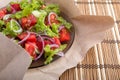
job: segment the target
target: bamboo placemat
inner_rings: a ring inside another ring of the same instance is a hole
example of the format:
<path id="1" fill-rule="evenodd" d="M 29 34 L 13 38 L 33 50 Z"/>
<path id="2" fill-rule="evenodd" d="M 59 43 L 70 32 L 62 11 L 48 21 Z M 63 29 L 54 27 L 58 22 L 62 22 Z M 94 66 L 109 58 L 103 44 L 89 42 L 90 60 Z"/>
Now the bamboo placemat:
<path id="1" fill-rule="evenodd" d="M 120 46 L 120 37 L 119 33 L 120 27 L 120 0 L 77 0 L 78 1 L 75 1 L 78 8 L 79 6 L 79 8 L 81 15 L 108 15 L 113 17 L 115 21 L 115 27 L 110 30 L 106 32 L 106 36 L 103 42 L 96 45 L 88 51 L 87 55 L 86 56 L 83 61 L 79 63 L 76 67 L 68 70 L 64 73 L 62 75 L 60 78 L 60 80 L 120 80 Z"/>

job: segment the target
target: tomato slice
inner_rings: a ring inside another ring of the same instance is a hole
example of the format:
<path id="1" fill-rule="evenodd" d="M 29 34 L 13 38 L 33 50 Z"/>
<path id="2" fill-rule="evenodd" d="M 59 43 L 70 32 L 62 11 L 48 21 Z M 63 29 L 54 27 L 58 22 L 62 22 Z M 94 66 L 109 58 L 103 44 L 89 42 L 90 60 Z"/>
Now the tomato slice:
<path id="1" fill-rule="evenodd" d="M 29 38 L 26 40 L 32 42 L 36 42 L 37 41 L 36 36 L 35 34 L 31 34 Z"/>
<path id="2" fill-rule="evenodd" d="M 59 38 L 55 37 L 53 38 L 56 44 L 60 46 L 61 44 Z"/>
<path id="3" fill-rule="evenodd" d="M 37 22 L 37 20 L 35 16 L 31 14 L 28 18 L 28 20 L 30 20 L 31 21 L 30 26 L 34 26 Z"/>
<path id="4" fill-rule="evenodd" d="M 41 41 L 37 41 L 36 44 L 40 52 L 42 51 L 43 47 L 43 45 Z"/>
<path id="5" fill-rule="evenodd" d="M 35 34 L 30 34 L 30 35 L 26 41 L 32 42 L 36 42 L 37 41 L 36 36 Z M 23 33 L 18 35 L 18 38 L 22 40 L 23 39 L 28 35 L 27 32 L 23 32 Z"/>
<path id="6" fill-rule="evenodd" d="M 35 52 L 35 48 L 34 43 L 28 42 L 26 43 L 25 44 L 25 49 L 33 58 L 34 60 L 37 56 Z"/>
<path id="7" fill-rule="evenodd" d="M 33 15 L 32 14 L 27 17 L 23 17 L 21 20 L 21 24 L 23 29 L 29 29 L 37 23 L 37 18 Z"/>
<path id="8" fill-rule="evenodd" d="M 37 40 L 36 44 L 40 52 L 41 52 L 43 48 L 43 44 L 41 40 L 37 41 L 39 40 Z M 49 40 L 45 39 L 44 42 L 44 47 L 47 45 L 49 45 L 53 43 Z"/>
<path id="9" fill-rule="evenodd" d="M 11 13 L 16 13 L 16 12 L 21 10 L 20 5 L 21 4 L 16 3 L 12 3 L 12 5 L 11 3 L 9 7 L 8 5 L 8 11 L 11 15 Z"/>
<path id="10" fill-rule="evenodd" d="M 15 3 L 10 5 L 12 6 L 12 8 L 16 11 L 20 11 L 21 10 L 20 5 L 21 4 Z"/>
<path id="11" fill-rule="evenodd" d="M 54 23 L 58 24 L 59 22 L 56 18 L 58 17 L 54 14 L 51 14 L 50 16 L 50 20 L 51 24 Z"/>
<path id="12" fill-rule="evenodd" d="M 0 10 L 0 19 L 2 19 L 7 13 L 7 9 L 5 8 L 4 8 Z"/>
<path id="13" fill-rule="evenodd" d="M 49 45 L 53 43 L 52 42 L 48 40 L 44 40 L 44 42 L 45 46 L 49 44 Z"/>
<path id="14" fill-rule="evenodd" d="M 63 28 L 60 32 L 60 40 L 61 42 L 65 42 L 70 40 L 70 35 L 69 31 L 65 28 Z"/>

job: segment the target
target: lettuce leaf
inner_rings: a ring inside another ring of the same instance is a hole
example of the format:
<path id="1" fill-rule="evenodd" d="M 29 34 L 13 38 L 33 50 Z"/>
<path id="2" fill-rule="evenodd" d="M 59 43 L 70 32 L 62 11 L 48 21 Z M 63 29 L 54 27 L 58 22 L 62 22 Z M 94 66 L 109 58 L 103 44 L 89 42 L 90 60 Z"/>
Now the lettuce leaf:
<path id="1" fill-rule="evenodd" d="M 28 0 L 23 0 L 20 2 L 20 6 L 22 10 L 23 9 L 28 5 Z"/>
<path id="2" fill-rule="evenodd" d="M 16 18 L 19 19 L 23 17 L 27 16 L 33 12 L 31 11 L 37 10 L 41 9 L 39 8 L 45 3 L 41 0 L 31 0 L 31 2 L 28 2 L 28 0 L 23 0 L 20 2 L 20 6 L 22 10 L 21 12 L 17 12 L 15 15 Z"/>
<path id="3" fill-rule="evenodd" d="M 23 17 L 22 15 L 22 11 L 20 11 L 14 14 L 12 14 L 12 18 L 14 18 L 19 19 Z"/>
<path id="4" fill-rule="evenodd" d="M 45 18 L 47 15 L 47 14 L 44 10 L 40 10 L 40 15 L 38 19 L 37 23 L 33 28 L 32 30 L 38 33 L 38 32 L 42 32 L 47 29 L 45 28 L 48 27 L 44 24 Z"/>
<path id="5" fill-rule="evenodd" d="M 0 33 L 3 29 L 4 24 L 5 25 L 4 21 L 0 20 Z"/>
<path id="6" fill-rule="evenodd" d="M 68 22 L 63 18 L 62 17 L 58 17 L 57 20 L 61 22 L 61 24 L 65 26 L 68 30 L 72 27 L 72 24 Z"/>
<path id="7" fill-rule="evenodd" d="M 50 28 L 51 27 L 47 27 L 46 30 L 47 35 L 51 37 L 58 37 L 58 34 L 54 33 Z"/>
<path id="8" fill-rule="evenodd" d="M 6 27 L 7 28 L 4 28 L 2 32 L 4 35 L 8 35 L 12 37 L 15 37 L 19 34 L 21 33 L 14 32 L 14 30 L 18 30 L 19 28 L 16 23 L 13 22 L 13 28 L 11 28 L 11 26 L 10 22 L 7 22 Z"/>
<path id="9" fill-rule="evenodd" d="M 39 10 L 40 8 L 44 3 L 44 1 L 40 0 L 33 0 L 31 1 L 31 5 L 34 11 L 35 10 Z"/>
<path id="10" fill-rule="evenodd" d="M 59 34 L 59 30 L 58 32 L 60 25 L 58 24 L 53 23 L 51 27 L 52 27 L 52 31 L 57 34 Z"/>
<path id="11" fill-rule="evenodd" d="M 68 44 L 63 44 L 65 45 L 62 45 L 58 48 L 54 50 L 53 51 L 50 47 L 50 45 L 46 45 L 44 49 L 45 51 L 45 57 L 46 59 L 45 64 L 49 64 L 53 59 L 53 56 L 59 52 L 63 51 L 66 47 L 67 45 Z"/>
<path id="12" fill-rule="evenodd" d="M 55 12 L 56 14 L 60 14 L 60 10 L 58 5 L 54 4 L 50 4 L 46 6 L 44 10 L 49 14 L 51 12 Z"/>

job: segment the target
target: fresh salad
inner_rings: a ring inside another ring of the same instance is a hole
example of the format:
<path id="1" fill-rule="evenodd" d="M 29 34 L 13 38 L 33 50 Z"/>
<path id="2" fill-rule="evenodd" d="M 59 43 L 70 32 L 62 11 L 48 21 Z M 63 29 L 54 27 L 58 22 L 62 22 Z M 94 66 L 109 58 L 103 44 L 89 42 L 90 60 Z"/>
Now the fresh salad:
<path id="1" fill-rule="evenodd" d="M 25 49 L 29 54 L 34 61 L 38 60 L 42 56 L 44 56 L 45 60 L 44 64 L 48 64 L 52 61 L 54 56 L 57 55 L 62 56 L 64 55 L 63 51 L 67 46 L 69 41 L 71 40 L 70 31 L 72 24 L 66 21 L 64 18 L 60 16 L 60 13 L 59 6 L 55 4 L 51 4 L 47 5 L 41 0 L 33 0 L 29 1 L 27 0 L 23 0 L 20 2 L 11 2 L 6 6 L 5 7 L 0 9 L 0 32 L 2 33 L 15 42 Z"/>

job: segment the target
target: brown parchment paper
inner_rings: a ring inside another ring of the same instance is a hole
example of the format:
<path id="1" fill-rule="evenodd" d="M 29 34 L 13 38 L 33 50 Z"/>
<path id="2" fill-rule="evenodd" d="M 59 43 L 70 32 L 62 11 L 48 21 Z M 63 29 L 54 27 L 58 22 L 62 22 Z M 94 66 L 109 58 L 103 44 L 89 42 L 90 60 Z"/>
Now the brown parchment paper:
<path id="1" fill-rule="evenodd" d="M 79 63 L 78 62 L 82 61 L 84 57 L 89 49 L 90 48 L 96 44 L 101 42 L 104 38 L 104 35 L 105 31 L 109 29 L 113 26 L 114 22 L 112 18 L 108 16 L 94 16 L 84 15 L 80 15 L 79 11 L 75 5 L 73 0 L 45 0 L 48 4 L 51 3 L 55 3 L 59 5 L 62 12 L 63 13 L 69 17 L 75 28 L 75 38 L 73 43 L 70 49 L 65 54 L 65 56 L 60 58 L 53 62 L 48 65 L 45 66 L 32 69 L 27 69 L 30 64 L 31 61 L 29 55 L 27 55 L 26 51 L 17 45 L 1 34 L 0 35 L 0 80 L 22 80 L 22 77 L 23 79 L 23 80 L 58 80 L 60 75 L 66 70 L 75 66 Z M 9 3 L 11 1 L 17 1 L 15 0 L 0 0 L 0 7 L 2 7 Z M 24 76 L 24 78 L 23 78 L 23 74 Z M 25 73 L 25 76 L 24 74 Z"/>

